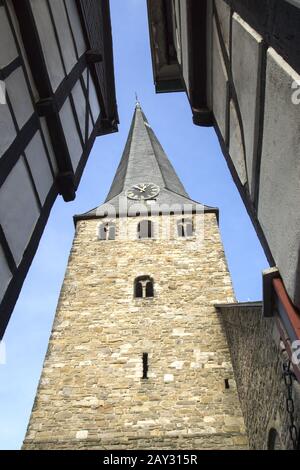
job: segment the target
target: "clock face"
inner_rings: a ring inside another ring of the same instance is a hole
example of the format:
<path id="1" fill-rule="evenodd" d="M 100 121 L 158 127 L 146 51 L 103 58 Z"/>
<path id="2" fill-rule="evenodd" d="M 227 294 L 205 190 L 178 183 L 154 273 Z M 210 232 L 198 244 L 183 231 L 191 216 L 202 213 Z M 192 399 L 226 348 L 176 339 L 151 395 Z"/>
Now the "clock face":
<path id="1" fill-rule="evenodd" d="M 146 200 L 155 198 L 158 194 L 160 190 L 159 186 L 155 184 L 151 183 L 140 183 L 134 185 L 128 190 L 127 190 L 126 194 L 129 199 L 138 200 Z"/>

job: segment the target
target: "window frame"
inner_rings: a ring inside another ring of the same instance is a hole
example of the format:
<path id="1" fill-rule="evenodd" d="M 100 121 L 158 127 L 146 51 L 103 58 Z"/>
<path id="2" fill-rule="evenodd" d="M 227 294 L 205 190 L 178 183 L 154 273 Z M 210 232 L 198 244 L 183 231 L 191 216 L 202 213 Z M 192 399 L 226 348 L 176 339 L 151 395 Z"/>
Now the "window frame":
<path id="1" fill-rule="evenodd" d="M 140 240 L 146 240 L 153 239 L 155 238 L 154 233 L 154 222 L 148 219 L 144 219 L 139 222 L 138 221 L 137 230 L 137 238 Z M 142 228 L 142 225 L 147 223 L 147 228 L 145 228 L 145 233 L 147 233 L 147 236 L 142 236 L 140 235 L 144 233 L 144 228 Z"/>
<path id="2" fill-rule="evenodd" d="M 143 275 L 135 278 L 134 283 L 134 298 L 137 299 L 149 299 L 154 298 L 155 295 L 154 290 L 154 281 L 152 277 L 148 275 Z M 137 290 L 140 293 L 143 295 L 137 295 Z M 152 295 L 147 295 L 147 291 L 149 294 L 149 290 Z M 145 285 L 143 286 L 142 282 L 145 282 Z M 149 287 L 150 284 L 150 289 Z"/>
<path id="3" fill-rule="evenodd" d="M 192 217 L 187 219 L 183 218 L 177 220 L 177 236 L 180 238 L 189 238 L 193 237 L 195 233 L 194 230 L 194 226 Z"/>
<path id="4" fill-rule="evenodd" d="M 116 224 L 113 222 L 108 222 L 104 223 L 105 222 L 101 223 L 98 229 L 98 240 L 103 241 L 114 241 L 116 238 Z M 102 235 L 102 231 L 103 229 L 103 233 L 107 235 L 104 238 Z"/>

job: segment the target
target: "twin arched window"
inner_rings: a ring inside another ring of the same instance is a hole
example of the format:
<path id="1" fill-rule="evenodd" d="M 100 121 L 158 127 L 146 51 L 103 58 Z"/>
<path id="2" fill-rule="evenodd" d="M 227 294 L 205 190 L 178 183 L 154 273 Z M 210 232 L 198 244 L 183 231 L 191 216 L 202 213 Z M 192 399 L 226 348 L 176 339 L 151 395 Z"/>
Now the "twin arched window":
<path id="1" fill-rule="evenodd" d="M 178 236 L 181 237 L 189 237 L 193 236 L 193 223 L 191 219 L 182 219 L 177 222 L 177 226 Z"/>
<path id="2" fill-rule="evenodd" d="M 115 225 L 116 224 L 112 223 L 107 222 L 109 223 L 104 223 L 100 225 L 99 230 L 99 239 L 102 240 L 114 240 L 115 238 Z"/>
<path id="3" fill-rule="evenodd" d="M 153 238 L 154 236 L 154 223 L 149 220 L 144 220 L 140 222 L 139 221 L 137 228 L 138 239 Z"/>
<path id="4" fill-rule="evenodd" d="M 141 276 L 135 279 L 134 288 L 134 296 L 137 298 L 145 298 L 154 297 L 154 284 L 153 279 L 149 276 Z"/>

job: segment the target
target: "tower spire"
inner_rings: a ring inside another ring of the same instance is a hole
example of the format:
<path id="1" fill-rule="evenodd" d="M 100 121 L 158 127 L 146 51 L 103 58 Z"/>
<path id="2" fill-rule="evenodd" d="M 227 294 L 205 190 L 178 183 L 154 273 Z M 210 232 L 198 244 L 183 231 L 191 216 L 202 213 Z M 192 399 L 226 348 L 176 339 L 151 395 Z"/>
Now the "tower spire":
<path id="1" fill-rule="evenodd" d="M 189 197 L 175 171 L 155 134 L 150 125 L 142 109 L 138 100 L 135 108 L 128 137 L 119 166 L 109 192 L 107 199 L 108 200 L 126 190 L 132 185 L 137 183 L 150 181 L 158 185 L 162 189 L 173 191 L 184 197 Z"/>
<path id="2" fill-rule="evenodd" d="M 155 202 L 160 205 L 166 205 L 170 206 L 175 204 L 181 206 L 187 204 L 195 206 L 199 204 L 207 211 L 217 212 L 217 209 L 203 205 L 191 199 L 187 193 L 175 170 L 162 147 L 158 139 L 150 125 L 142 109 L 136 92 L 135 94 L 136 103 L 132 120 L 126 144 L 124 149 L 123 154 L 105 202 L 114 206 L 118 210 L 120 196 L 126 197 L 131 187 L 152 183 L 159 190 L 155 198 Z M 101 213 L 102 205 L 83 215 L 83 217 L 96 216 L 98 209 Z M 137 201 L 132 200 L 128 200 L 128 207 Z"/>
<path id="3" fill-rule="evenodd" d="M 140 107 L 140 102 L 139 101 L 137 92 L 135 92 L 135 107 Z"/>

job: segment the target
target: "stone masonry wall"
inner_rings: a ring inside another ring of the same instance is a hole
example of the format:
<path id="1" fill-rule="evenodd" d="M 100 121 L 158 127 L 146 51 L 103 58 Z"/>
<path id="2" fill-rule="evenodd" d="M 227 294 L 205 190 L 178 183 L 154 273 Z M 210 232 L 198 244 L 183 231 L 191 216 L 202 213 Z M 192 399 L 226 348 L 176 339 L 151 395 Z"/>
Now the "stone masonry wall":
<path id="1" fill-rule="evenodd" d="M 282 377 L 282 362 L 286 357 L 282 350 L 279 334 L 273 318 L 263 318 L 261 307 L 236 307 L 230 308 L 220 308 L 226 328 L 237 385 L 248 435 L 250 448 L 255 449 L 267 449 L 270 430 L 275 430 L 277 434 L 276 443 L 276 449 L 292 449 L 292 443 L 289 432 L 289 418 L 286 407 L 287 390 Z M 293 396 L 295 407 L 295 424 L 300 430 L 300 384 L 294 380 L 293 385 Z"/>
<path id="2" fill-rule="evenodd" d="M 79 221 L 59 301 L 45 362 L 23 449 L 140 449 L 247 449 L 247 440 L 227 343 L 220 316 L 213 304 L 235 301 L 232 286 L 226 263 L 215 214 L 201 214 L 194 217 L 196 236 L 179 239 L 175 233 L 176 216 L 171 216 L 172 238 L 161 237 L 169 219 L 165 216 L 152 217 L 156 228 L 156 239 L 137 240 L 136 233 L 139 216 L 117 221 L 116 240 L 102 241 L 97 238 L 99 219 Z M 133 295 L 134 278 L 141 275 L 150 275 L 154 280 L 154 298 L 135 299 Z M 142 352 L 149 354 L 149 379 L 142 379 Z M 119 223 L 128 226 L 129 239 L 121 239 Z M 224 386 L 228 378 L 229 389 Z"/>

